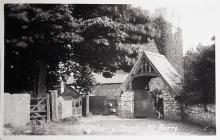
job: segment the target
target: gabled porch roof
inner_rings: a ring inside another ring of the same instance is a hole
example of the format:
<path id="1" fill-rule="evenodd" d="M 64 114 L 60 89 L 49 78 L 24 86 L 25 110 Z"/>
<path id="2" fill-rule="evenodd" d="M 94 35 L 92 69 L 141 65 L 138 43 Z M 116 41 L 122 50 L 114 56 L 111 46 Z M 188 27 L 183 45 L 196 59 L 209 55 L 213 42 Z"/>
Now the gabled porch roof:
<path id="1" fill-rule="evenodd" d="M 143 60 L 144 58 L 150 63 L 154 70 L 161 78 L 166 85 L 167 83 L 167 85 L 176 96 L 180 95 L 180 92 L 182 88 L 182 78 L 173 67 L 169 62 L 165 56 L 163 55 L 158 54 L 145 51 L 142 52 L 144 53 L 142 53 L 137 61 L 129 74 L 126 79 L 123 83 L 118 91 L 118 93 L 120 93 L 124 90 L 125 90 L 127 86 L 132 78 L 132 77 L 137 71 L 139 66 Z"/>

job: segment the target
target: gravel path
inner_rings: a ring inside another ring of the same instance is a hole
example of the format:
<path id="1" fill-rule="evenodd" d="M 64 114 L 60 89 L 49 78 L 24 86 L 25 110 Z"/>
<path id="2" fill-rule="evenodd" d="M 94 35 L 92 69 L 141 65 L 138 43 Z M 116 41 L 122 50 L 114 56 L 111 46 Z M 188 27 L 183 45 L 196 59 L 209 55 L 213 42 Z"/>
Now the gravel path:
<path id="1" fill-rule="evenodd" d="M 45 126 L 48 128 L 44 128 L 46 134 L 71 135 L 215 135 L 215 134 L 214 130 L 206 130 L 203 128 L 190 124 L 182 122 L 178 122 L 165 120 L 159 120 L 147 118 L 141 119 L 128 119 L 120 118 L 116 116 L 104 116 L 95 115 L 85 118 L 83 117 L 76 121 L 71 120 L 63 122 L 57 122 L 59 123 L 52 122 Z"/>

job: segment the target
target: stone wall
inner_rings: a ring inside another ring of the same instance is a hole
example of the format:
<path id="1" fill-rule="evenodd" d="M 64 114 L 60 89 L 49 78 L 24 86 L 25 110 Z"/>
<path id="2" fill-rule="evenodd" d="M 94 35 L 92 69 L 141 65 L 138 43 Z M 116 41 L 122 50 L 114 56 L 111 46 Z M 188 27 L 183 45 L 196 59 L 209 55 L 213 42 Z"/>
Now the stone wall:
<path id="1" fill-rule="evenodd" d="M 155 89 L 160 89 L 162 92 L 162 96 L 161 96 L 163 99 L 164 119 L 175 120 L 181 120 L 181 103 L 177 101 L 175 97 L 172 93 L 172 92 L 166 84 L 164 84 L 160 77 L 155 78 L 151 79 L 149 83 L 149 87 L 150 91 L 154 90 Z"/>
<path id="2" fill-rule="evenodd" d="M 163 101 L 164 119 L 175 120 L 181 120 L 182 116 L 181 107 L 181 103 L 176 100 L 176 98 L 172 92 L 166 84 L 165 85 L 159 76 L 158 78 L 154 78 L 150 80 L 149 85 L 150 92 L 151 91 L 155 89 L 160 89 L 162 92 L 161 98 L 163 98 Z M 130 118 L 134 117 L 134 91 L 125 91 L 118 100 L 118 112 L 117 114 L 122 117 L 126 117 Z"/>
<path id="3" fill-rule="evenodd" d="M 151 92 L 155 89 L 160 89 L 162 92 L 161 98 L 163 98 L 164 119 L 173 120 L 184 120 L 192 123 L 196 123 L 201 125 L 206 126 L 216 127 L 216 118 L 215 105 L 207 105 L 206 107 L 199 105 L 188 106 L 180 103 L 177 96 L 169 89 L 168 85 L 164 84 L 161 78 L 157 77 L 159 78 L 153 78 L 149 83 L 149 88 Z M 118 107 L 117 114 L 122 117 L 131 118 L 135 117 L 134 116 L 134 91 L 125 91 L 118 100 Z M 140 96 L 138 95 L 138 93 L 136 97 Z"/>
<path id="4" fill-rule="evenodd" d="M 60 117 L 59 119 L 67 118 L 73 116 L 72 109 L 73 111 L 72 103 L 72 99 L 71 97 L 67 98 L 69 97 L 64 97 L 60 96 L 57 98 L 57 102 L 58 106 L 56 107 L 60 108 L 59 107 L 61 104 L 62 111 L 61 111 L 58 109 L 56 110 L 58 110 L 58 114 Z M 62 112 L 61 115 L 59 112 Z"/>
<path id="5" fill-rule="evenodd" d="M 165 94 L 163 98 L 164 106 L 164 119 L 173 120 L 180 120 L 182 119 L 181 104 L 181 103 L 176 100 L 175 97 L 173 97 L 169 95 Z"/>
<path id="6" fill-rule="evenodd" d="M 19 93 L 14 94 L 6 93 L 4 95 L 4 124 L 10 124 L 13 126 L 17 127 L 21 126 L 25 126 L 26 124 L 30 123 L 30 94 L 24 93 L 21 94 Z"/>
<path id="7" fill-rule="evenodd" d="M 125 92 L 124 92 L 118 100 L 118 104 L 117 115 L 124 118 L 126 117 L 127 118 L 133 118 L 134 116 L 134 91 L 127 91 Z"/>
<path id="8" fill-rule="evenodd" d="M 199 124 L 203 126 L 207 126 L 216 127 L 216 118 L 215 105 L 209 105 L 206 107 L 205 107 L 201 105 L 191 105 L 193 106 L 186 105 L 182 105 L 183 117 L 184 120 L 189 122 Z"/>

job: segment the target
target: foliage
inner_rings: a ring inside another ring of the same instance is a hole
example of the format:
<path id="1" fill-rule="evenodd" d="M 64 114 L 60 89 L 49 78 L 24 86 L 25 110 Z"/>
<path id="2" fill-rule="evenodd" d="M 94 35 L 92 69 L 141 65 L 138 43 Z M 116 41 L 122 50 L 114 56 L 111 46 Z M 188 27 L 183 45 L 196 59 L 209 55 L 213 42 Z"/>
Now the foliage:
<path id="1" fill-rule="evenodd" d="M 69 43 L 73 44 L 77 43 L 81 38 L 75 33 L 79 30 L 78 26 L 80 25 L 78 21 L 70 16 L 71 11 L 68 10 L 67 6 L 63 5 L 6 5 L 5 8 L 5 62 L 5 90 L 16 90 L 14 91 L 35 89 L 40 86 L 44 86 L 46 84 L 45 79 L 47 76 L 47 71 L 51 74 L 58 69 L 57 64 L 60 61 L 65 61 L 69 59 L 70 55 L 71 49 L 68 45 Z"/>
<path id="2" fill-rule="evenodd" d="M 156 88 L 150 91 L 149 92 L 150 96 L 151 94 L 153 98 L 157 101 L 160 100 L 158 99 L 162 97 L 161 96 L 163 93 L 160 89 Z"/>
<path id="3" fill-rule="evenodd" d="M 80 64 L 78 68 L 81 72 L 81 79 L 91 79 L 82 77 L 86 75 L 90 77 L 91 72 L 87 72 L 83 71 L 86 70 L 97 72 L 109 77 L 118 69 L 124 69 L 128 72 L 131 67 L 128 63 L 129 58 L 134 58 L 137 56 L 137 52 L 128 48 L 118 47 L 119 42 L 129 41 L 128 24 L 136 22 L 144 22 L 149 19 L 135 9 L 133 10 L 130 6 L 126 5 L 60 5 L 52 4 L 48 5 L 34 4 L 7 4 L 5 7 L 5 85 L 5 90 L 10 92 L 25 90 L 23 91 L 33 90 L 39 94 L 45 93 L 47 85 L 50 89 L 52 85 L 56 84 L 59 75 L 57 72 L 59 69 L 58 65 L 60 62 L 64 64 L 70 61 Z M 86 87 L 90 85 L 91 81 L 89 82 L 83 82 L 80 84 Z M 91 10 L 81 10 L 87 8 Z M 128 16 L 124 16 L 127 12 Z M 79 82 L 74 84 L 76 85 L 80 83 Z"/>
<path id="4" fill-rule="evenodd" d="M 93 77 L 91 69 L 87 66 L 82 66 L 77 63 L 74 62 L 70 60 L 65 63 L 60 63 L 59 66 L 59 70 L 58 72 L 61 76 L 65 74 L 70 75 L 71 75 L 74 80 L 73 83 L 75 84 L 71 85 L 75 87 L 73 88 L 79 93 L 84 93 L 86 94 L 91 93 L 92 87 L 92 86 L 95 81 Z"/>
<path id="5" fill-rule="evenodd" d="M 157 95 L 162 95 L 162 91 L 160 89 L 156 88 L 152 90 L 148 93 L 154 96 L 155 97 L 159 96 Z"/>
<path id="6" fill-rule="evenodd" d="M 153 38 L 153 33 L 152 35 L 153 28 L 150 26 L 152 25 L 151 20 L 148 15 L 148 12 L 143 10 L 142 9 L 133 7 L 129 5 L 111 4 L 107 4 L 109 5 L 73 5 L 71 6 L 75 9 L 74 16 L 75 16 L 79 18 L 86 19 L 86 20 L 92 18 L 101 17 L 105 16 L 111 19 L 115 22 L 124 24 L 126 28 L 126 30 L 124 33 L 125 38 L 120 42 L 133 43 L 139 43 L 148 42 L 148 38 Z M 84 9 L 89 9 L 87 10 L 82 10 Z"/>
<path id="7" fill-rule="evenodd" d="M 184 76 L 185 79 L 183 89 L 184 87 L 183 94 L 183 98 L 184 102 L 189 103 L 195 103 L 193 104 L 199 103 L 206 104 L 211 103 L 215 103 L 215 44 L 208 46 L 202 46 L 200 45 L 197 52 L 195 52 L 189 51 L 184 58 L 184 69 L 185 73 Z"/>
<path id="8" fill-rule="evenodd" d="M 106 77 L 110 77 L 118 70 L 122 70 L 129 72 L 133 65 L 133 61 L 138 55 L 136 49 L 130 48 L 125 48 L 121 43 L 146 43 L 155 36 L 155 30 L 153 24 L 146 11 L 126 5 L 83 5 L 77 4 L 73 5 L 45 4 L 6 4 L 5 7 L 5 91 L 10 92 L 19 92 L 32 90 L 40 96 L 50 88 L 57 84 L 57 80 L 60 75 L 59 71 L 66 73 L 74 72 L 76 80 L 73 86 L 78 87 L 83 91 L 89 92 L 93 83 L 92 72 L 101 73 Z M 60 68 L 58 64 L 63 64 L 64 68 Z M 73 65 L 68 63 L 74 63 Z"/>

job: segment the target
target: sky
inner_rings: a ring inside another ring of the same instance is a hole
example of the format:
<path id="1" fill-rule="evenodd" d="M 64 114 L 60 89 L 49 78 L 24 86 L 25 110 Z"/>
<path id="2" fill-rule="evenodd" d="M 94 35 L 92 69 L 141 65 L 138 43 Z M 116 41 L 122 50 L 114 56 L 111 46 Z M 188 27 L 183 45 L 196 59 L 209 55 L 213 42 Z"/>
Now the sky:
<path id="1" fill-rule="evenodd" d="M 134 0 L 130 1 L 132 5 L 136 7 L 140 7 L 143 9 L 149 9 L 151 13 L 152 11 L 153 13 L 156 8 L 166 8 L 170 11 L 172 11 L 180 16 L 179 26 L 182 28 L 183 32 L 183 44 L 184 52 L 190 48 L 194 48 L 200 43 L 204 45 L 212 44 L 211 37 L 216 34 L 216 28 L 217 22 L 216 24 L 217 16 L 217 7 L 219 3 L 218 0 L 165 0 Z"/>

